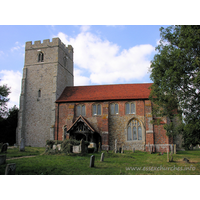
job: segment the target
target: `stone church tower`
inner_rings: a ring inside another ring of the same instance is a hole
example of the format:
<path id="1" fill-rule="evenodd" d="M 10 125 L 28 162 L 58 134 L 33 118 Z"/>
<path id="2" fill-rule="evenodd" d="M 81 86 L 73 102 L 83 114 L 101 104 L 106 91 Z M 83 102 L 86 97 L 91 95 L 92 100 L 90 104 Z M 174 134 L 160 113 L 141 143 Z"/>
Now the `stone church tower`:
<path id="1" fill-rule="evenodd" d="M 71 45 L 67 47 L 63 44 L 59 38 L 53 38 L 51 43 L 50 40 L 44 40 L 42 44 L 41 41 L 35 41 L 33 45 L 32 42 L 26 42 L 25 51 L 25 62 L 23 70 L 22 86 L 21 91 L 20 102 L 20 106 L 18 120 L 18 125 L 16 139 L 18 145 L 22 137 L 23 139 L 24 137 L 26 146 L 31 145 L 31 146 L 40 147 L 45 146 L 47 140 L 54 139 L 55 111 L 55 102 L 61 94 L 66 86 L 74 86 L 73 65 L 73 49 Z"/>

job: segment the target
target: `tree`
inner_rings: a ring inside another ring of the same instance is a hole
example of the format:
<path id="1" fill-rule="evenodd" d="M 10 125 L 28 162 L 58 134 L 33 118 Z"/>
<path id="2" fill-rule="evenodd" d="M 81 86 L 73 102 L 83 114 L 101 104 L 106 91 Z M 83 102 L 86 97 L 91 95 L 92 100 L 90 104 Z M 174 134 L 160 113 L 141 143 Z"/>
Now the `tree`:
<path id="1" fill-rule="evenodd" d="M 6 104 L 9 100 L 9 98 L 7 98 L 10 93 L 10 88 L 7 87 L 7 85 L 3 85 L 2 87 L 0 84 L 0 120 L 2 120 L 2 118 L 6 117 L 7 113 L 7 104 Z"/>
<path id="2" fill-rule="evenodd" d="M 151 63 L 150 69 L 151 73 L 150 77 L 153 82 L 151 89 L 150 99 L 154 104 L 153 114 L 160 117 L 164 116 L 168 117 L 169 121 L 170 122 L 163 127 L 167 130 L 167 136 L 172 136 L 182 132 L 183 134 L 185 146 L 188 147 L 189 143 L 194 145 L 196 144 L 200 144 L 200 123 L 198 122 L 200 119 L 200 51 L 200 26 L 170 26 L 165 29 L 162 27 L 160 30 L 161 39 L 160 44 L 156 47 L 157 53 Z M 177 117 L 185 123 L 180 123 L 177 127 Z"/>

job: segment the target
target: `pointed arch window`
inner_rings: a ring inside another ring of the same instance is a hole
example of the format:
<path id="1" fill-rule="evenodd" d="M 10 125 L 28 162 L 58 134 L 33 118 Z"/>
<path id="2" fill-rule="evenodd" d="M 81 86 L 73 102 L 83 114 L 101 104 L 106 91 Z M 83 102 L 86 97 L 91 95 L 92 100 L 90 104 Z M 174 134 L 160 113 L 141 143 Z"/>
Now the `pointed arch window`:
<path id="1" fill-rule="evenodd" d="M 44 60 L 44 56 L 43 52 L 39 52 L 38 57 L 38 62 L 43 62 Z"/>
<path id="2" fill-rule="evenodd" d="M 85 109 L 85 105 L 77 105 L 76 110 L 76 115 L 78 116 L 83 115 L 81 116 L 85 116 L 85 112 L 86 114 Z"/>
<path id="3" fill-rule="evenodd" d="M 101 105 L 99 104 L 94 104 L 92 107 L 93 116 L 94 115 L 101 115 Z"/>
<path id="4" fill-rule="evenodd" d="M 129 102 L 125 104 L 125 113 L 128 114 L 135 114 L 136 113 L 135 110 L 135 103 L 131 102 Z"/>
<path id="5" fill-rule="evenodd" d="M 140 122 L 136 119 L 134 119 L 130 121 L 128 125 L 127 132 L 127 139 L 128 141 L 133 140 L 133 141 L 142 140 L 142 127 L 141 122 Z"/>
<path id="6" fill-rule="evenodd" d="M 110 110 L 112 116 L 113 115 L 119 114 L 119 108 L 118 104 L 114 103 L 113 102 L 110 106 Z"/>

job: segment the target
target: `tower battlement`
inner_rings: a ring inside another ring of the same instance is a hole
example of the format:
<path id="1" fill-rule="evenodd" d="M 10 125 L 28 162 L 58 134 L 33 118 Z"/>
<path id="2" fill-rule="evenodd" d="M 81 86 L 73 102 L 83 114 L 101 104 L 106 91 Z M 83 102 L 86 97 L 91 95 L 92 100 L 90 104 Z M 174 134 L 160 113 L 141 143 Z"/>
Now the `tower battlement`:
<path id="1" fill-rule="evenodd" d="M 25 49 L 26 50 L 38 49 L 38 48 L 42 49 L 43 48 L 49 48 L 53 47 L 58 46 L 64 50 L 70 57 L 72 60 L 73 56 L 73 47 L 70 45 L 66 46 L 59 38 L 53 38 L 51 43 L 50 40 L 50 39 L 43 40 L 43 43 L 41 43 L 41 40 L 35 41 L 34 40 L 34 44 L 30 41 L 26 42 Z"/>

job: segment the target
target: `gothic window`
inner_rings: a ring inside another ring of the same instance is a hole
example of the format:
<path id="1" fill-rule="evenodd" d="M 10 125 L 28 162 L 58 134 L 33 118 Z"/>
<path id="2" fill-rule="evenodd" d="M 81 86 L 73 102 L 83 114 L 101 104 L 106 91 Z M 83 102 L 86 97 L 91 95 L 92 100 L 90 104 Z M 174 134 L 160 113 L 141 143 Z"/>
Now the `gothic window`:
<path id="1" fill-rule="evenodd" d="M 78 105 L 76 108 L 76 112 L 77 116 L 81 116 L 79 115 L 85 116 L 85 105 Z"/>
<path id="2" fill-rule="evenodd" d="M 101 115 L 101 105 L 99 104 L 94 104 L 93 107 L 92 111 L 93 109 L 93 115 Z"/>
<path id="3" fill-rule="evenodd" d="M 113 104 L 110 105 L 111 116 L 112 115 L 120 114 L 119 113 L 119 108 L 118 104 L 113 103 Z"/>
<path id="4" fill-rule="evenodd" d="M 125 113 L 128 114 L 135 114 L 135 103 L 131 102 L 129 102 L 125 104 Z"/>
<path id="5" fill-rule="evenodd" d="M 44 60 L 44 55 L 41 51 L 38 55 L 38 62 L 43 62 Z"/>
<path id="6" fill-rule="evenodd" d="M 127 133 L 127 140 L 129 141 L 134 140 L 134 141 L 138 140 L 142 140 L 142 126 L 140 122 L 138 120 L 134 119 L 128 124 Z"/>

